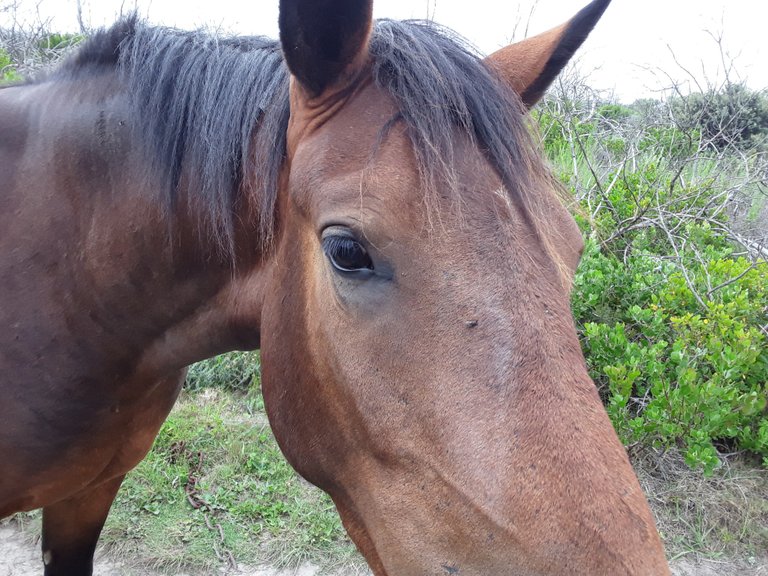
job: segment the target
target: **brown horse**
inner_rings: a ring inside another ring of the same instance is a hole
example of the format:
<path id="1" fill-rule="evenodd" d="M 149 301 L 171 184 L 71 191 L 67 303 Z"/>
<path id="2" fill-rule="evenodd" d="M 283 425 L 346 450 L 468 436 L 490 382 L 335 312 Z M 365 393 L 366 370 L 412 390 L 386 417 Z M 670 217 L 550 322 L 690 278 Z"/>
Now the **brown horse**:
<path id="1" fill-rule="evenodd" d="M 287 458 L 300 473 L 331 495 L 349 533 L 377 575 L 660 575 L 669 570 L 645 499 L 587 373 L 568 306 L 570 278 L 579 260 L 582 241 L 527 130 L 527 112 L 592 29 L 609 0 L 595 0 L 565 25 L 480 60 L 449 32 L 423 23 L 371 22 L 371 0 L 283 0 L 280 19 L 282 47 L 259 39 L 211 40 L 200 34 L 147 28 L 131 18 L 92 38 L 72 61 L 44 79 L 0 91 L 0 516 L 43 506 L 43 557 L 46 576 L 90 574 L 97 537 L 123 477 L 145 455 L 179 391 L 186 364 L 229 350 L 261 347 L 264 395 L 272 427 Z"/>

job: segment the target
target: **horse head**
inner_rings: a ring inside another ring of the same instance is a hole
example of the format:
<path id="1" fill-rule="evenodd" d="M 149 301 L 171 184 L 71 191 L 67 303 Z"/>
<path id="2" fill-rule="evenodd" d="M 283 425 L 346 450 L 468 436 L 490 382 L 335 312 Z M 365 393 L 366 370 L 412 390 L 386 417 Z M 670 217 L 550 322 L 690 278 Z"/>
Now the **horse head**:
<path id="1" fill-rule="evenodd" d="M 569 285 L 583 245 L 577 227 L 558 199 L 557 188 L 528 130 L 528 112 L 585 38 L 609 3 L 596 0 L 563 26 L 480 59 L 449 33 L 429 24 L 372 21 L 372 1 L 283 0 L 280 18 L 282 48 L 292 76 L 286 162 L 277 207 L 276 239 L 261 314 L 263 389 L 269 417 L 282 450 L 297 471 L 331 495 L 350 535 L 377 574 L 667 574 L 663 551 L 642 491 L 587 372 L 569 307 Z"/>

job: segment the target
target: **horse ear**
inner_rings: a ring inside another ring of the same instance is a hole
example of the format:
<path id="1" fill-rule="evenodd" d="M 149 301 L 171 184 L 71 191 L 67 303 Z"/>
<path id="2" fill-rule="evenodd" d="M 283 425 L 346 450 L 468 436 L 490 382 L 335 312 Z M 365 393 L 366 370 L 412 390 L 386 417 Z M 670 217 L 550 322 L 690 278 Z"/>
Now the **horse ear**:
<path id="1" fill-rule="evenodd" d="M 530 109 L 542 97 L 546 90 L 581 45 L 609 5 L 610 0 L 594 0 L 566 23 L 549 31 L 503 48 L 487 57 L 485 62 L 504 78 L 520 96 L 524 104 Z"/>
<path id="2" fill-rule="evenodd" d="M 281 0 L 279 20 L 280 36 L 283 52 L 289 69 L 310 96 L 318 96 L 327 88 L 338 82 L 345 76 L 354 74 L 363 64 L 367 55 L 368 42 L 372 27 L 372 0 Z"/>

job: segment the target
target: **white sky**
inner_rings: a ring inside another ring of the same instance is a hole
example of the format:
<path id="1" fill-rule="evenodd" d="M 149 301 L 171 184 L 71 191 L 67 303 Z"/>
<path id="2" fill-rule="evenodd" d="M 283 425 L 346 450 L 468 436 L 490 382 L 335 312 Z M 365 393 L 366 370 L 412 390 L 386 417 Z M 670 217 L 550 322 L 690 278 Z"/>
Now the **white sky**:
<path id="1" fill-rule="evenodd" d="M 681 80 L 687 75 L 674 62 L 672 52 L 686 69 L 695 74 L 700 81 L 721 79 L 723 67 L 716 43 L 707 32 L 722 33 L 724 47 L 735 63 L 734 79 L 743 78 L 754 89 L 768 88 L 768 53 L 765 27 L 768 20 L 768 4 L 760 0 L 614 0 L 579 54 L 579 70 L 588 74 L 591 87 L 614 92 L 620 100 L 630 102 L 638 97 L 652 96 L 671 83 L 659 69 Z M 512 37 L 523 38 L 527 21 L 529 36 L 565 22 L 589 0 L 376 0 L 375 17 L 404 18 L 431 18 L 457 31 L 486 53 L 506 44 Z M 83 0 L 84 18 L 91 26 L 109 25 L 121 10 L 138 9 L 150 22 L 187 29 L 210 27 L 240 34 L 258 34 L 277 37 L 278 0 L 139 0 Z M 77 31 L 75 0 L 22 0 L 22 6 L 36 6 L 42 19 L 51 19 L 52 28 L 64 31 Z"/>

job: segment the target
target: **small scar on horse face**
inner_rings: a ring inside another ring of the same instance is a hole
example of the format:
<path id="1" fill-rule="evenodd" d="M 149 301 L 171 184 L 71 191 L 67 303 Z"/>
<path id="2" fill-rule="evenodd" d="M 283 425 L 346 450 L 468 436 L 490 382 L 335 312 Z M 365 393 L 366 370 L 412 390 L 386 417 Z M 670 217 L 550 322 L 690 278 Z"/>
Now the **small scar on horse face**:
<path id="1" fill-rule="evenodd" d="M 441 565 L 445 573 L 451 575 L 459 574 L 460 572 L 458 566 L 454 565 L 442 564 L 444 565 Z"/>
<path id="2" fill-rule="evenodd" d="M 467 320 L 469 321 L 465 321 L 465 326 L 469 328 L 473 328 L 477 326 L 478 324 L 478 320 Z"/>

